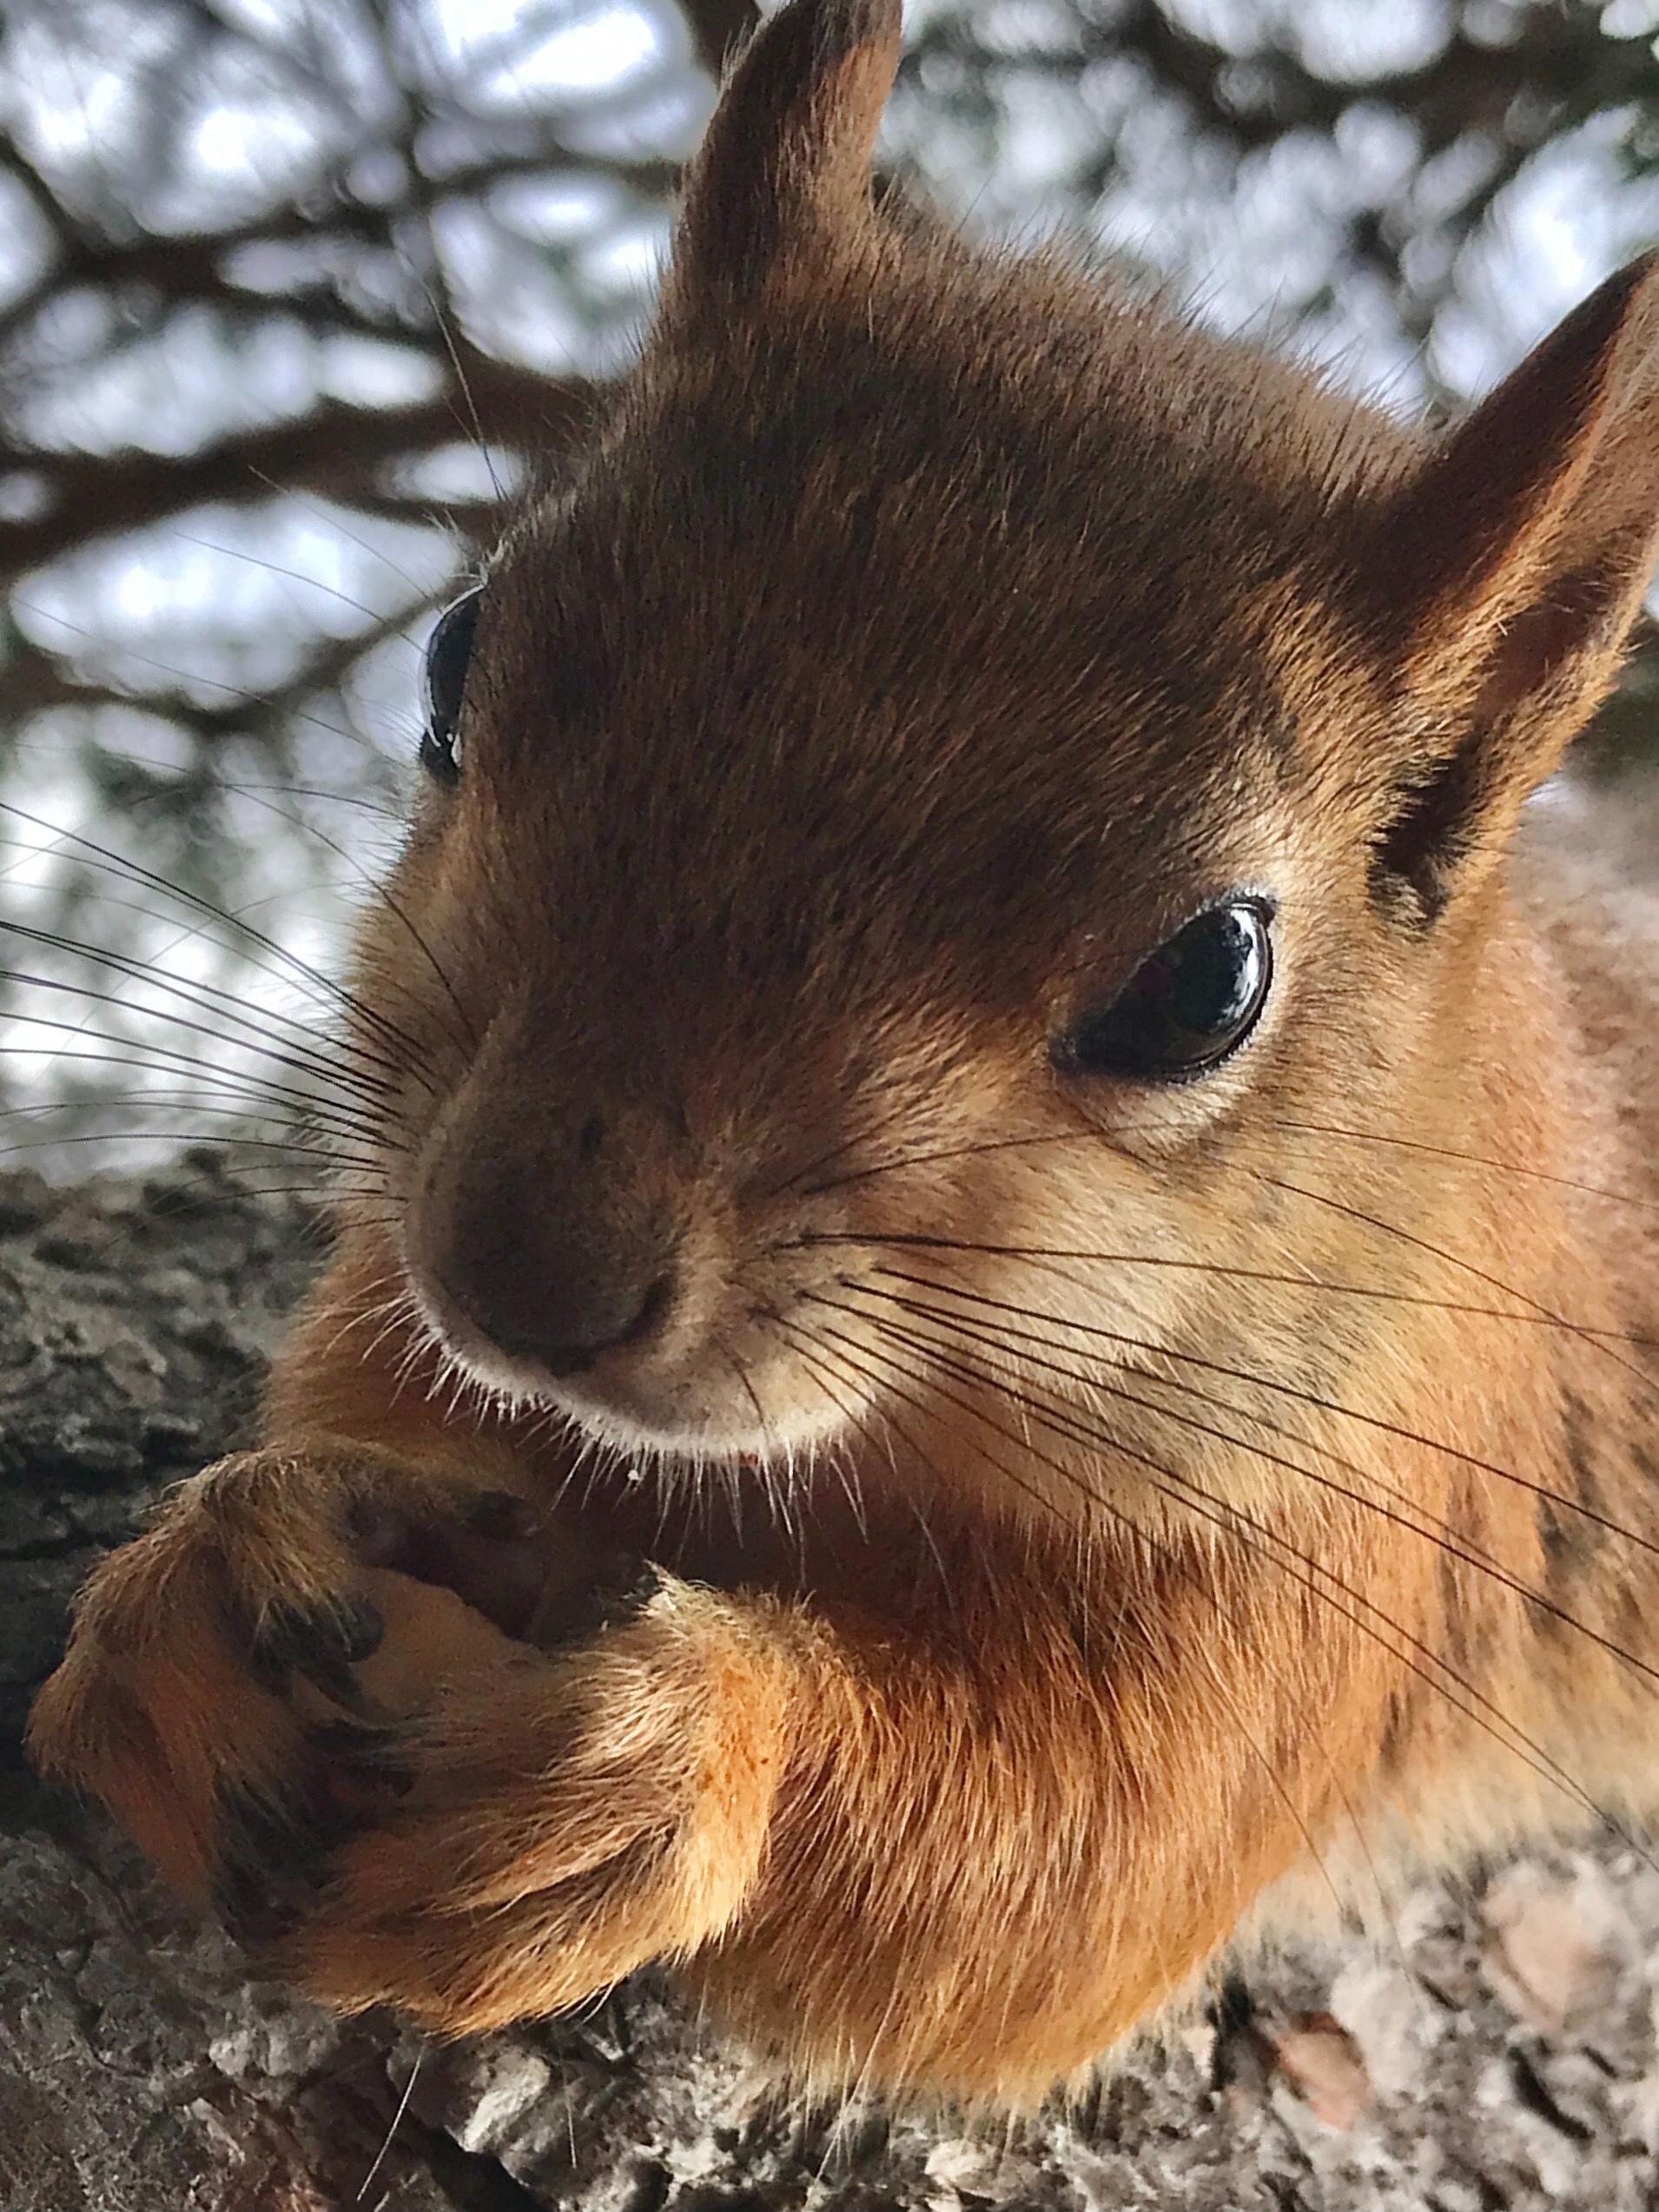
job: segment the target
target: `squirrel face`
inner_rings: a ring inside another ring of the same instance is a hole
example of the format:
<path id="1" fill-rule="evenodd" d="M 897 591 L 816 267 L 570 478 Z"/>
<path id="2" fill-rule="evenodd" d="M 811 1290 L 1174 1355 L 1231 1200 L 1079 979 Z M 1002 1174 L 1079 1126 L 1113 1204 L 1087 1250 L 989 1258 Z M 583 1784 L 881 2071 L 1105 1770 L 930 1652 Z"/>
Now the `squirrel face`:
<path id="1" fill-rule="evenodd" d="M 868 153 L 896 50 L 892 9 L 793 9 L 758 36 L 727 92 L 692 183 L 658 327 L 611 417 L 525 513 L 433 647 L 431 787 L 386 899 L 365 928 L 357 986 L 406 1050 L 386 1159 L 409 1284 L 433 1330 L 473 1380 L 519 1401 L 556 1404 L 620 1448 L 774 1461 L 849 1434 L 924 1368 L 923 1428 L 979 1387 L 905 1305 L 908 1251 L 1006 1363 L 1030 1361 L 1069 1328 L 1066 1395 L 1087 1391 L 1075 1317 L 1153 1344 L 1294 1342 L 1306 1372 L 1327 1373 L 1386 1317 L 1317 1309 L 1294 1281 L 1337 1266 L 1371 1205 L 1421 1245 L 1445 1191 L 1392 1159 L 1353 1160 L 1350 1220 L 1299 1205 L 1294 1168 L 1310 1129 L 1368 1124 L 1432 1137 L 1466 1124 L 1495 1079 L 1525 1089 L 1537 1035 L 1525 972 L 1505 967 L 1503 849 L 1523 802 L 1608 683 L 1651 555 L 1655 465 L 1629 459 L 1651 410 L 1636 368 L 1651 287 L 1616 279 L 1450 441 L 1433 448 L 1295 375 L 1060 272 L 982 255 L 870 202 Z"/>

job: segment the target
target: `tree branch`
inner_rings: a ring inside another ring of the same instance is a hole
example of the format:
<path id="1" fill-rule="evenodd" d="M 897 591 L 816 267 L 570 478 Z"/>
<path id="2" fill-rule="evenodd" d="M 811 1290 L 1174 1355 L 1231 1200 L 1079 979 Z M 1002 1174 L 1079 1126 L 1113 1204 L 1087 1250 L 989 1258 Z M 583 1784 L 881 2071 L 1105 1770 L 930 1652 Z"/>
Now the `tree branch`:
<path id="1" fill-rule="evenodd" d="M 466 348 L 459 356 L 465 393 L 454 379 L 433 399 L 396 407 L 372 407 L 331 399 L 301 418 L 233 434 L 183 458 L 134 452 L 66 456 L 18 447 L 0 448 L 0 468 L 31 469 L 46 475 L 54 499 L 48 512 L 25 519 L 0 521 L 0 587 L 71 550 L 120 532 L 139 529 L 215 499 L 242 503 L 290 486 L 352 505 L 373 488 L 373 474 L 388 461 L 479 435 L 526 452 L 558 446 L 594 416 L 602 389 L 580 380 L 549 380 Z"/>

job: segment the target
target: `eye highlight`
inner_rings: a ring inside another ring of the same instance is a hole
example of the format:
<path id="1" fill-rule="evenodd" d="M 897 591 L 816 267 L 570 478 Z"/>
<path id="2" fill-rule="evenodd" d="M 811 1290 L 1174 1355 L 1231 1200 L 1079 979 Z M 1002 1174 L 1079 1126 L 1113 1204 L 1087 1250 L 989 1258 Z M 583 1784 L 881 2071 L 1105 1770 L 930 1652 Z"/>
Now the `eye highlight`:
<path id="1" fill-rule="evenodd" d="M 459 781 L 461 767 L 459 728 L 473 640 L 480 592 L 475 589 L 451 604 L 440 616 L 428 644 L 425 670 L 426 717 L 419 755 L 423 769 L 440 783 L 452 787 Z"/>
<path id="2" fill-rule="evenodd" d="M 1217 905 L 1194 917 L 1143 962 L 1109 1004 L 1091 1011 L 1052 1046 L 1051 1059 L 1061 1073 L 1077 1075 L 1109 1074 L 1147 1082 L 1173 1083 L 1193 1080 L 1211 1072 L 1243 1045 L 1259 1020 L 1270 990 L 1272 971 L 1270 910 L 1261 900 L 1239 898 Z"/>

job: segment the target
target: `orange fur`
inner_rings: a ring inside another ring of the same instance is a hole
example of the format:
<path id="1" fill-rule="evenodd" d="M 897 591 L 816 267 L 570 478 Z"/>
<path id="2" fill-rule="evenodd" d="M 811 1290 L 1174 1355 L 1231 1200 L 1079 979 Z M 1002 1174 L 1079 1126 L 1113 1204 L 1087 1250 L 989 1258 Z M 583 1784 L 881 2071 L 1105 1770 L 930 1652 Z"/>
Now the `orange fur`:
<path id="1" fill-rule="evenodd" d="M 265 1446 L 200 1476 L 88 1585 L 69 1654 L 36 1711 L 36 1753 L 105 1798 L 181 1887 L 239 1897 L 313 1802 L 334 1826 L 279 1939 L 291 1971 L 341 2007 L 389 2000 L 456 2030 L 570 2004 L 659 1956 L 801 2074 L 1031 2099 L 1188 1991 L 1236 1928 L 1304 1912 L 1321 1879 L 1358 1900 L 1404 1852 L 1441 1858 L 1652 1799 L 1642 1766 L 1659 1654 L 1655 1397 L 1642 1341 L 1659 1334 L 1650 954 L 1624 955 L 1614 892 L 1592 929 L 1563 903 L 1600 881 L 1570 812 L 1517 822 L 1615 673 L 1659 518 L 1648 275 L 1616 280 L 1442 447 L 1059 269 L 984 257 L 869 196 L 865 164 L 896 50 L 896 12 L 880 0 L 794 0 L 739 64 L 697 171 L 659 327 L 610 423 L 507 538 L 481 596 L 459 783 L 429 800 L 359 947 L 357 1047 L 393 1060 L 380 1183 L 341 1195 L 340 1249 L 271 1385 Z M 1248 1048 L 1193 1085 L 1068 1077 L 1049 1045 L 1195 912 L 1232 891 L 1272 897 L 1277 982 Z M 473 1505 L 501 1491 L 536 1508 L 546 1609 L 492 1608 Z M 306 1639 L 347 1592 L 379 1607 L 380 1649 L 307 1671 Z M 599 1626 L 569 1610 L 618 1555 L 662 1570 Z M 321 1723 L 346 1717 L 377 1747 L 355 1766 Z M 379 1755 L 406 1762 L 403 1794 L 376 1791 Z"/>

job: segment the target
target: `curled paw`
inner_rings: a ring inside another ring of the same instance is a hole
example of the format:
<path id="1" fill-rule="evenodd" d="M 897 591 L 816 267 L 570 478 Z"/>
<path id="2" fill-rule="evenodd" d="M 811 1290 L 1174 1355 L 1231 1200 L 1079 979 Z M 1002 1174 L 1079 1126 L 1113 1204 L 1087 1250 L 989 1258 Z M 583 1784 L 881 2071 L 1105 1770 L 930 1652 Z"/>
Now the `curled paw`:
<path id="1" fill-rule="evenodd" d="M 69 1652 L 36 1706 L 30 1746 L 41 1766 L 109 1803 L 173 1885 L 199 1902 L 215 1901 L 241 1931 L 267 1932 L 291 1920 L 325 1879 L 332 1854 L 408 1784 L 400 1727 L 457 1667 L 492 1663 L 517 1633 L 579 1634 L 640 1578 L 638 1562 L 601 1558 L 522 1497 L 445 1479 L 386 1456 L 344 1449 L 248 1452 L 221 1463 L 173 1493 L 148 1533 L 104 1562 L 83 1591 Z"/>
<path id="2" fill-rule="evenodd" d="M 784 1751 L 795 1665 L 788 1614 L 664 1577 L 640 1589 L 632 1612 L 550 1654 L 502 1639 L 492 1656 L 451 1674 L 426 1709 L 373 1757 L 406 1760 L 411 1780 L 336 1848 L 281 1954 L 303 1985 L 343 2010 L 390 2002 L 441 2030 L 467 2032 L 578 2003 L 651 1958 L 694 1951 L 736 1919 L 757 1874 Z"/>

